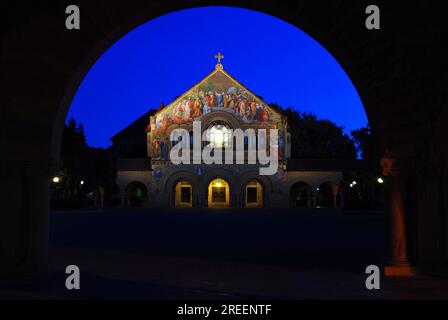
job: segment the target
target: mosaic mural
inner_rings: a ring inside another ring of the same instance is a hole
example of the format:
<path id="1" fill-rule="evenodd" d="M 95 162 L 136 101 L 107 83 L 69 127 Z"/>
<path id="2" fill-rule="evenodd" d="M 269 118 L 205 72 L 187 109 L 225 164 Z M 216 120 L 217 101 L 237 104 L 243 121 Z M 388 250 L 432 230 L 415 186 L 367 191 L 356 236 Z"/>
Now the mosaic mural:
<path id="1" fill-rule="evenodd" d="M 258 123 L 281 124 L 282 120 L 280 115 L 276 112 L 272 110 L 258 98 L 253 95 L 239 85 L 223 72 L 220 71 L 213 74 L 207 79 L 194 87 L 171 104 L 151 118 L 151 151 L 153 158 L 161 158 L 166 159 L 169 152 L 169 140 L 167 136 L 167 130 L 170 125 L 175 124 L 186 124 L 191 123 L 195 120 L 200 120 L 201 117 L 214 111 L 225 111 L 233 114 L 241 121 L 248 123 Z"/>

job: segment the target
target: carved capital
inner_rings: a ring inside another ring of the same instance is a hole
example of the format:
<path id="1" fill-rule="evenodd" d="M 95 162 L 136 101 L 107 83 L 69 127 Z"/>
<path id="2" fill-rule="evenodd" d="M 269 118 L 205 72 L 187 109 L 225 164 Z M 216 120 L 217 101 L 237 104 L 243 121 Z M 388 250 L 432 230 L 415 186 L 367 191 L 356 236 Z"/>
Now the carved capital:
<path id="1" fill-rule="evenodd" d="M 395 158 L 391 156 L 391 153 L 386 151 L 385 155 L 381 159 L 380 163 L 382 171 L 382 173 L 385 177 L 389 177 L 396 178 L 403 177 L 409 174 L 415 170 L 415 159 L 409 159 Z"/>
<path id="2" fill-rule="evenodd" d="M 381 160 L 381 162 L 382 174 L 387 177 L 391 177 L 389 176 L 395 177 L 398 175 L 397 168 L 396 160 L 389 157 L 390 156 L 385 155 Z"/>

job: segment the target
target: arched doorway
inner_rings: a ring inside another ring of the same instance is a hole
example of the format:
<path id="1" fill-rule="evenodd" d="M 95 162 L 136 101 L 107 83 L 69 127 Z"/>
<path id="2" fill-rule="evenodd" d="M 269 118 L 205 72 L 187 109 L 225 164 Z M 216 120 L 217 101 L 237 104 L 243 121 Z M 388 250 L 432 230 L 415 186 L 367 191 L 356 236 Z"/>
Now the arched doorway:
<path id="1" fill-rule="evenodd" d="M 248 208 L 259 208 L 263 207 L 263 188 L 259 181 L 257 180 L 251 180 L 250 182 L 246 184 L 245 189 L 245 207 Z"/>
<path id="2" fill-rule="evenodd" d="M 191 208 L 193 203 L 192 198 L 193 187 L 192 186 L 190 182 L 186 180 L 179 180 L 175 186 L 174 191 L 175 195 L 174 200 L 175 198 L 175 202 L 174 204 L 176 208 Z"/>
<path id="3" fill-rule="evenodd" d="M 313 204 L 313 192 L 311 186 L 304 182 L 298 182 L 294 184 L 293 185 L 290 190 L 290 203 L 291 207 L 311 207 Z"/>
<path id="4" fill-rule="evenodd" d="M 338 205 L 338 190 L 339 188 L 337 183 L 331 182 L 327 182 L 323 183 L 317 187 L 316 192 L 316 205 L 319 207 L 337 207 Z"/>
<path id="5" fill-rule="evenodd" d="M 146 186 L 143 183 L 135 181 L 127 185 L 126 189 L 126 193 L 128 206 L 133 207 L 145 207 L 147 206 L 147 202 L 148 190 Z"/>
<path id="6" fill-rule="evenodd" d="M 209 183 L 208 190 L 208 208 L 228 208 L 230 205 L 230 189 L 229 185 L 226 180 L 220 178 L 216 178 Z"/>

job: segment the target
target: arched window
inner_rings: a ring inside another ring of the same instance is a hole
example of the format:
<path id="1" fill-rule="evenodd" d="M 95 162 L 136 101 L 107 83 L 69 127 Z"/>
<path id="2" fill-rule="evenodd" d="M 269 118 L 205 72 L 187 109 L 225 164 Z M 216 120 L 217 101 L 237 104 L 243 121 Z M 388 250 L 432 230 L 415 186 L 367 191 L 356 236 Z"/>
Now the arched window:
<path id="1" fill-rule="evenodd" d="M 212 123 L 211 123 L 208 128 L 208 138 L 211 146 L 215 148 L 227 148 L 230 144 L 230 143 L 232 136 L 230 128 L 225 122 L 221 121 L 216 121 Z"/>

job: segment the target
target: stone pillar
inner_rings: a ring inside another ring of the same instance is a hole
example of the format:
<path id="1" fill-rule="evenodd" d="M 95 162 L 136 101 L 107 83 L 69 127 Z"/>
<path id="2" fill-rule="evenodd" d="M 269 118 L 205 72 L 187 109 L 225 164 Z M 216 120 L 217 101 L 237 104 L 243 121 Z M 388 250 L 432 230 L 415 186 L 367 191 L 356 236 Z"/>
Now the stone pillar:
<path id="1" fill-rule="evenodd" d="M 51 177 L 53 172 L 49 160 L 28 160 L 13 159 L 0 161 L 0 193 L 3 197 L 0 197 L 0 275 L 8 277 L 39 276 L 47 273 L 48 255 L 48 239 L 49 201 Z"/>
<path id="2" fill-rule="evenodd" d="M 237 195 L 238 203 L 236 207 L 241 208 L 245 208 L 245 195 L 243 194 L 239 194 Z"/>
<path id="3" fill-rule="evenodd" d="M 310 208 L 311 206 L 311 202 L 312 194 L 313 192 L 309 190 L 306 191 L 307 199 L 307 207 Z"/>
<path id="4" fill-rule="evenodd" d="M 100 203 L 100 207 L 102 208 L 104 207 L 104 203 L 105 189 L 104 187 L 99 187 L 98 190 L 99 188 Z"/>
<path id="5" fill-rule="evenodd" d="M 343 186 L 341 187 L 340 188 L 340 206 L 338 206 L 342 209 L 345 209 L 345 192 L 346 188 Z"/>
<path id="6" fill-rule="evenodd" d="M 390 238 L 389 265 L 385 267 L 385 276 L 411 276 L 415 275 L 415 270 L 409 263 L 407 253 L 407 238 L 406 215 L 404 203 L 404 175 L 403 168 L 399 169 L 398 164 L 398 160 L 386 156 L 380 161 L 383 169 L 383 174 L 386 178 L 386 193 L 387 197 L 386 206 L 386 214 L 388 215 L 390 228 Z"/>
<path id="7" fill-rule="evenodd" d="M 417 167 L 419 172 L 415 175 L 414 194 L 412 206 L 414 217 L 414 230 L 415 235 L 411 239 L 413 247 L 410 253 L 412 258 L 418 261 L 419 270 L 441 275 L 446 276 L 448 273 L 448 199 L 448 168 L 446 163 L 429 163 L 426 161 L 419 161 Z"/>
<path id="8" fill-rule="evenodd" d="M 333 207 L 335 208 L 339 207 L 337 205 L 337 197 L 339 188 L 336 184 L 332 184 L 331 186 L 332 190 L 333 200 Z"/>

